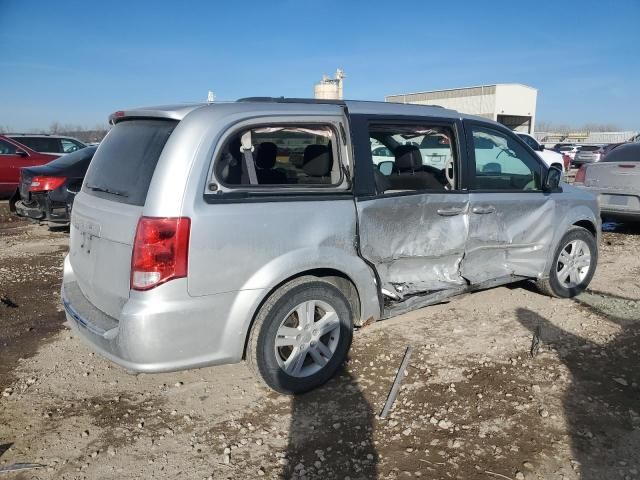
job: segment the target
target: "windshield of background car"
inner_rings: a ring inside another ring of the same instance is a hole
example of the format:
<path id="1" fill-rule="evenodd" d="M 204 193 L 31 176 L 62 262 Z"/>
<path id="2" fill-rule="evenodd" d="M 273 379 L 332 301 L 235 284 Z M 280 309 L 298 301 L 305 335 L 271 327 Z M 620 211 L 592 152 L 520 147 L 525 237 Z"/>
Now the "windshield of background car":
<path id="1" fill-rule="evenodd" d="M 519 134 L 518 136 L 533 149 L 538 149 L 539 147 L 536 141 L 526 135 Z"/>
<path id="2" fill-rule="evenodd" d="M 600 147 L 598 146 L 582 146 L 578 148 L 578 151 L 585 152 L 592 152 L 600 150 Z"/>
<path id="3" fill-rule="evenodd" d="M 84 182 L 83 191 L 91 195 L 123 203 L 140 206 L 144 205 L 151 180 L 161 153 L 169 137 L 179 122 L 172 120 L 141 119 L 122 121 L 114 126 L 101 143 L 91 163 Z"/>

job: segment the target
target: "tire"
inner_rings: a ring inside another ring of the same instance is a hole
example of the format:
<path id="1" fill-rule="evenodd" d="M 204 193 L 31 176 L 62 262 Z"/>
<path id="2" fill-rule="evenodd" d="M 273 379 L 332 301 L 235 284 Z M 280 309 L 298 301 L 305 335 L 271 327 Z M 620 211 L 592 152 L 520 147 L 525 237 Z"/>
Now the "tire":
<path id="1" fill-rule="evenodd" d="M 353 313 L 348 299 L 335 285 L 319 277 L 305 276 L 293 280 L 282 286 L 267 299 L 258 312 L 248 339 L 246 359 L 254 374 L 273 390 L 286 394 L 300 394 L 314 389 L 330 380 L 345 360 L 351 344 L 353 332 Z"/>
<path id="2" fill-rule="evenodd" d="M 558 298 L 572 298 L 586 289 L 592 279 L 596 269 L 598 258 L 598 251 L 596 241 L 592 233 L 581 227 L 574 226 L 570 228 L 562 238 L 554 253 L 553 261 L 546 278 L 537 281 L 538 289 L 544 294 Z M 575 267 L 569 264 L 565 265 L 569 272 L 564 270 L 565 264 L 561 261 L 561 255 L 569 261 L 575 261 Z M 584 251 L 585 255 L 588 249 L 589 261 L 587 266 L 582 266 L 586 261 L 580 253 Z M 571 255 L 576 248 L 575 256 Z"/>

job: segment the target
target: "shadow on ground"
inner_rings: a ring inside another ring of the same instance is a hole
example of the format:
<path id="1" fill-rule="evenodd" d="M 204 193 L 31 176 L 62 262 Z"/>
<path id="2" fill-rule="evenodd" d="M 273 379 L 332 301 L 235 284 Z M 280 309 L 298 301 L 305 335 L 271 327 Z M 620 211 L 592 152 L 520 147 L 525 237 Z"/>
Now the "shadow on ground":
<path id="1" fill-rule="evenodd" d="M 348 372 L 343 371 L 340 376 L 332 381 L 325 387 L 292 398 L 291 409 L 291 417 L 286 455 L 289 462 L 280 475 L 285 478 L 335 478 L 368 479 L 377 478 L 377 455 L 373 440 L 374 414 L 370 405 L 363 395 L 356 381 Z"/>
<path id="2" fill-rule="evenodd" d="M 608 343 L 600 344 L 564 330 L 545 318 L 532 311 L 522 308 L 517 311 L 518 320 L 532 332 L 539 324 L 542 328 L 542 341 L 555 347 L 561 359 L 571 372 L 572 381 L 564 401 L 565 411 L 574 459 L 578 462 L 582 480 L 599 480 L 607 478 L 636 478 L 640 473 L 639 453 L 640 449 L 640 360 L 640 313 L 635 300 L 594 292 L 578 297 L 577 302 L 592 313 L 598 314 L 619 326 L 621 330 Z"/>

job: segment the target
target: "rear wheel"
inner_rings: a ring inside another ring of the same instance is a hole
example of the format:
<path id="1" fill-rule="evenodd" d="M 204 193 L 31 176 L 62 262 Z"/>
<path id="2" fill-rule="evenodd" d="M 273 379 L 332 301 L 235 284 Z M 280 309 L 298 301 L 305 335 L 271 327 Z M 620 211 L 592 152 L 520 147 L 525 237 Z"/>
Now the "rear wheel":
<path id="1" fill-rule="evenodd" d="M 304 276 L 285 284 L 269 297 L 260 310 L 251 331 L 247 348 L 247 362 L 254 372 L 267 386 L 281 393 L 294 394 L 306 392 L 320 386 L 332 377 L 345 360 L 351 343 L 353 330 L 352 309 L 346 297 L 335 285 L 317 277 Z"/>
<path id="2" fill-rule="evenodd" d="M 589 231 L 581 227 L 571 227 L 563 237 L 555 252 L 554 259 L 547 277 L 537 282 L 539 289 L 544 293 L 551 296 L 562 298 L 571 298 L 584 291 L 592 279 L 597 265 L 598 253 L 595 238 Z"/>

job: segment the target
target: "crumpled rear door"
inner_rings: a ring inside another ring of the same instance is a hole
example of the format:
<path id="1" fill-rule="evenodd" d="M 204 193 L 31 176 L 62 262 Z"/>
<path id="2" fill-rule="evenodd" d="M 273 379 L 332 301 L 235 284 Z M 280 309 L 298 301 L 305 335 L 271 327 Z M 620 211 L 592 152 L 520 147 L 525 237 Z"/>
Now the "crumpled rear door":
<path id="1" fill-rule="evenodd" d="M 399 296 L 456 288 L 467 284 L 460 274 L 460 264 L 463 258 L 468 230 L 468 193 L 415 193 L 404 195 L 359 199 L 357 203 L 360 250 L 362 256 L 375 266 L 381 280 L 383 288 Z"/>

